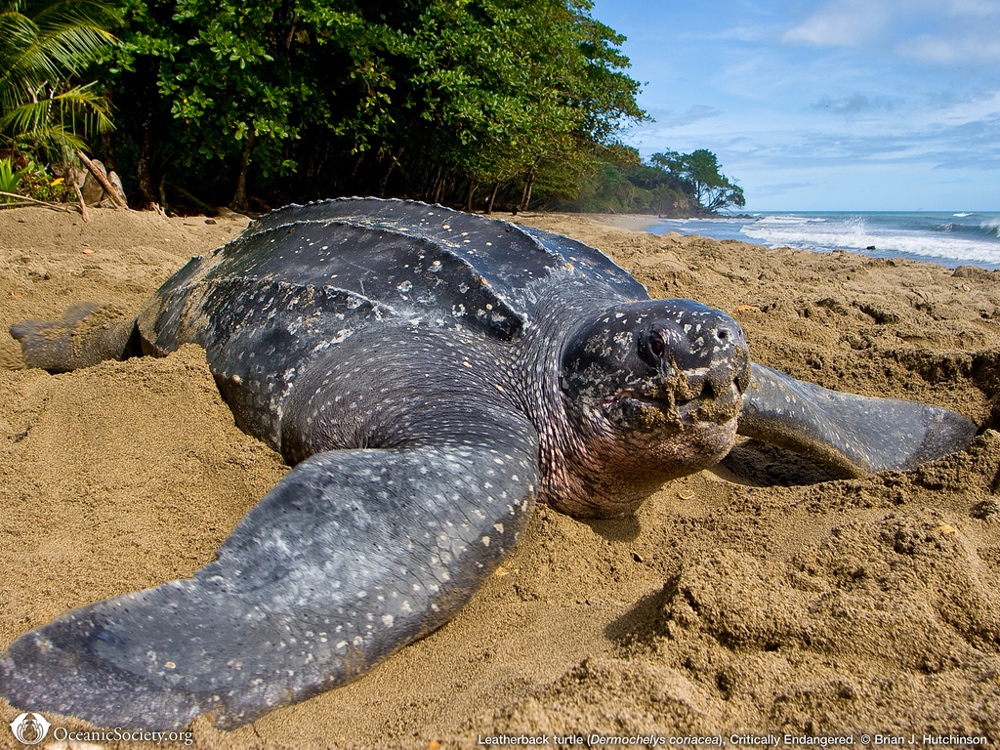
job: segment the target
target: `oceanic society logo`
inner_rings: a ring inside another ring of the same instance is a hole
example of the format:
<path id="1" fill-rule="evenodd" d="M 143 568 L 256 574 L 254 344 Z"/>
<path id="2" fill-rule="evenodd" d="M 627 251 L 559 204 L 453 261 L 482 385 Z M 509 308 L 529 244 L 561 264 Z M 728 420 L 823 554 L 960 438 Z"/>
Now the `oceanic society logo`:
<path id="1" fill-rule="evenodd" d="M 33 745 L 42 741 L 49 731 L 50 723 L 40 714 L 31 712 L 18 715 L 10 725 L 12 731 L 16 739 L 20 742 L 27 745 Z"/>

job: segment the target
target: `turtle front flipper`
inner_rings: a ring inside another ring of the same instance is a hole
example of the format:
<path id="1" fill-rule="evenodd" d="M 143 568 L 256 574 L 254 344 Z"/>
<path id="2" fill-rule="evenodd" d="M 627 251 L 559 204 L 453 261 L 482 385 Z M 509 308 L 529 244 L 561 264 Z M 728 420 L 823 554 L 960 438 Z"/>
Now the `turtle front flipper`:
<path id="1" fill-rule="evenodd" d="M 513 546 L 530 513 L 538 484 L 537 445 L 530 428 L 521 439 L 510 438 L 490 446 L 454 444 L 386 450 L 349 450 L 320 453 L 300 463 L 246 516 L 219 550 L 217 559 L 192 577 L 73 610 L 47 626 L 25 634 L 0 656 L 0 694 L 17 707 L 72 715 L 102 726 L 171 730 L 183 727 L 203 713 L 224 729 L 240 726 L 279 706 L 297 702 L 353 679 L 399 648 L 431 632 L 452 618 Z"/>
<path id="2" fill-rule="evenodd" d="M 976 425 L 955 411 L 917 402 L 865 397 L 837 392 L 798 380 L 770 368 L 754 363 L 738 427 L 739 434 L 775 444 L 819 461 L 855 477 L 882 470 L 906 470 L 968 447 L 977 431 Z"/>
<path id="3" fill-rule="evenodd" d="M 30 320 L 12 325 L 9 332 L 21 345 L 23 359 L 28 367 L 44 369 L 54 373 L 65 372 L 93 365 L 107 359 L 122 360 L 142 353 L 134 318 L 123 318 L 116 307 L 83 302 L 68 309 L 57 321 Z"/>

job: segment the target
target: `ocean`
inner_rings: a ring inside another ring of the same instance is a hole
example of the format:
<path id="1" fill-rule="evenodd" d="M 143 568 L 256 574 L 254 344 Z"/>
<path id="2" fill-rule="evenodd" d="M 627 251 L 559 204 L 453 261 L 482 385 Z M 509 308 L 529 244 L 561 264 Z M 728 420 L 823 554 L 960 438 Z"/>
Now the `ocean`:
<path id="1" fill-rule="evenodd" d="M 761 212 L 746 218 L 664 220 L 646 230 L 654 235 L 675 232 L 682 234 L 697 234 L 721 240 L 730 239 L 768 246 L 831 252 L 840 249 L 866 254 L 873 257 L 906 258 L 931 262 L 953 268 L 962 265 L 973 265 L 993 270 L 1000 268 L 1000 212 Z"/>

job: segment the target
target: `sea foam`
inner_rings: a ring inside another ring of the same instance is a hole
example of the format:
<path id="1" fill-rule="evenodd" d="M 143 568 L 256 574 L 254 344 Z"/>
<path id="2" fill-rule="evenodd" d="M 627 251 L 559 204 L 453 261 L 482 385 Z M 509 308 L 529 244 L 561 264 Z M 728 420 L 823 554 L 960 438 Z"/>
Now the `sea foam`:
<path id="1" fill-rule="evenodd" d="M 683 234 L 700 234 L 718 239 L 737 239 L 767 246 L 830 252 L 841 249 L 882 257 L 907 257 L 931 261 L 951 267 L 963 264 L 973 264 L 1000 269 L 1000 215 L 969 212 L 908 212 L 796 213 L 759 214 L 749 217 L 709 220 L 665 221 L 649 230 L 657 234 L 675 230 Z"/>

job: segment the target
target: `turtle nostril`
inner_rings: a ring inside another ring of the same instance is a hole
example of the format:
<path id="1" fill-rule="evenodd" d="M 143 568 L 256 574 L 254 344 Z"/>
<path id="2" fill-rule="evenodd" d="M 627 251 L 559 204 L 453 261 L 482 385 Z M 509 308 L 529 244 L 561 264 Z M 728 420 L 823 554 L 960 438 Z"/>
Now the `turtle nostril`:
<path id="1" fill-rule="evenodd" d="M 715 390 L 711 382 L 706 380 L 704 384 L 700 393 L 699 398 L 705 400 L 709 400 L 714 399 L 716 395 Z"/>
<path id="2" fill-rule="evenodd" d="M 726 341 L 729 336 L 728 330 L 724 328 L 721 328 L 716 331 L 716 338 L 720 341 Z"/>

